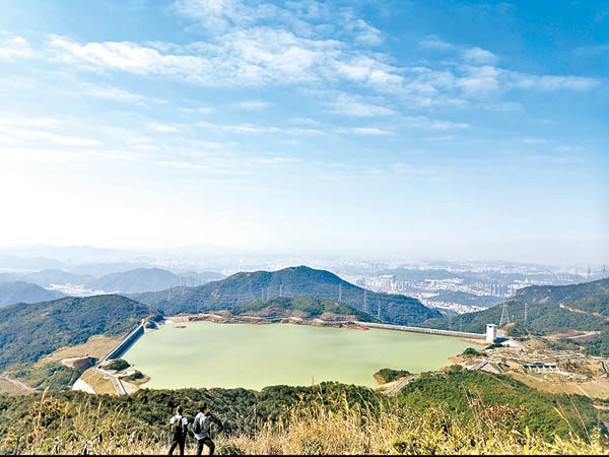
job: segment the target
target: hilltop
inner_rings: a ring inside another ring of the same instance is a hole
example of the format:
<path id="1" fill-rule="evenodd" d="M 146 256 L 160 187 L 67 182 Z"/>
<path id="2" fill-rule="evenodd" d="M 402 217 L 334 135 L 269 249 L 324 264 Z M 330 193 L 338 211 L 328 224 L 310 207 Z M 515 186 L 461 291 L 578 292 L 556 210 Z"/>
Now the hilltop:
<path id="1" fill-rule="evenodd" d="M 442 316 L 437 310 L 429 309 L 416 299 L 404 296 L 371 292 L 343 280 L 329 271 L 313 269 L 305 266 L 298 266 L 275 271 L 240 272 L 220 281 L 214 281 L 198 287 L 175 287 L 164 291 L 129 295 L 134 299 L 160 310 L 165 314 L 192 313 L 214 310 L 229 309 L 255 301 L 275 297 L 285 297 L 308 296 L 315 298 L 337 300 L 360 311 L 380 318 L 380 320 L 397 324 L 417 324 L 431 318 L 436 318 Z"/>
<path id="2" fill-rule="evenodd" d="M 105 275 L 100 278 L 88 281 L 85 286 L 93 290 L 102 290 L 108 292 L 122 293 L 126 294 L 131 293 L 136 293 L 148 291 L 157 291 L 167 289 L 182 284 L 185 279 L 169 271 L 157 268 L 138 268 L 129 271 L 112 273 Z"/>
<path id="3" fill-rule="evenodd" d="M 66 296 L 59 292 L 45 289 L 35 284 L 28 283 L 21 281 L 15 281 L 11 282 L 0 283 L 0 307 L 3 307 L 17 303 L 33 303 L 51 300 Z"/>

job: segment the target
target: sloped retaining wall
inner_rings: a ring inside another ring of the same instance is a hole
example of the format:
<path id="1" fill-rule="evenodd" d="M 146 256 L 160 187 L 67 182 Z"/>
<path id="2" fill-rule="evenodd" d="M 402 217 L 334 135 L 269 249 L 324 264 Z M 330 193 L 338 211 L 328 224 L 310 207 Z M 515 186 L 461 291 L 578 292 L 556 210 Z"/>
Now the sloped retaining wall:
<path id="1" fill-rule="evenodd" d="M 143 321 L 133 330 L 113 349 L 105 356 L 103 358 L 101 362 L 111 359 L 120 358 L 144 333 L 144 326 Z"/>

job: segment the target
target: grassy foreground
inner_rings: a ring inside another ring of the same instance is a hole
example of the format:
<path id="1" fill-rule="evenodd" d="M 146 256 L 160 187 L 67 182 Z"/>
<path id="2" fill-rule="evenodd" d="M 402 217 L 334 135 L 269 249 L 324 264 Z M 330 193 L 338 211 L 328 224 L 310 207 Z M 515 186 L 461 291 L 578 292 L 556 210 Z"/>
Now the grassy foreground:
<path id="1" fill-rule="evenodd" d="M 574 433 L 562 438 L 557 435 L 545 439 L 530 432 L 528 428 L 518 432 L 517 424 L 523 411 L 522 407 L 513 408 L 508 405 L 490 405 L 477 398 L 472 398 L 469 403 L 474 419 L 434 407 L 423 412 L 406 407 L 393 400 L 381 403 L 353 402 L 343 393 L 329 398 L 321 395 L 314 401 L 299 402 L 288 408 L 274 420 L 258 420 L 253 431 L 228 434 L 219 433 L 215 437 L 217 454 L 518 454 L 609 454 L 609 442 L 594 430 L 582 438 Z M 163 454 L 167 452 L 169 433 L 151 427 L 122 407 L 106 408 L 102 402 L 94 402 L 86 396 L 78 397 L 80 401 L 68 401 L 45 393 L 33 402 L 28 413 L 19 418 L 15 417 L 0 443 L 0 453 L 75 454 L 86 452 L 90 454 Z M 187 453 L 194 453 L 194 440 L 189 438 Z"/>

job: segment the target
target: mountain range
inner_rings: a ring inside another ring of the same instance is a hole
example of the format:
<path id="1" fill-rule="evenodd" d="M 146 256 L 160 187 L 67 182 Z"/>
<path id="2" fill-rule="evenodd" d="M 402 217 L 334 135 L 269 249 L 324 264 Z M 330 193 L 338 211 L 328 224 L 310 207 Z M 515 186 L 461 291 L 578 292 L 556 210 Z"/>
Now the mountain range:
<path id="1" fill-rule="evenodd" d="M 343 280 L 331 272 L 313 269 L 305 266 L 298 266 L 275 271 L 240 272 L 220 281 L 215 281 L 196 287 L 176 287 L 158 292 L 150 292 L 129 295 L 131 298 L 146 304 L 166 314 L 193 313 L 212 310 L 229 309 L 254 301 L 277 297 L 286 297 L 307 296 L 320 299 L 333 299 L 387 322 L 398 324 L 418 324 L 428 319 L 441 317 L 441 312 L 428 308 L 416 299 L 402 295 L 388 294 L 371 292 Z"/>

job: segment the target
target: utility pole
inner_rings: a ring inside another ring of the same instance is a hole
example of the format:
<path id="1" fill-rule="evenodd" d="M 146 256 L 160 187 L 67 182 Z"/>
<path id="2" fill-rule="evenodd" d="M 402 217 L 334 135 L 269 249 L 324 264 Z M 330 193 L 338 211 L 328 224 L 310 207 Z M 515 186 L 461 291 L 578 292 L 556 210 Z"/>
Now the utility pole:
<path id="1" fill-rule="evenodd" d="M 502 304 L 502 309 L 499 326 L 503 326 L 504 325 L 510 323 L 508 307 L 507 303 Z"/>

